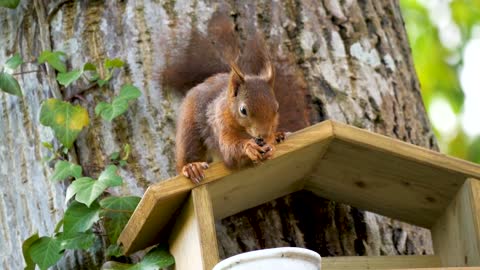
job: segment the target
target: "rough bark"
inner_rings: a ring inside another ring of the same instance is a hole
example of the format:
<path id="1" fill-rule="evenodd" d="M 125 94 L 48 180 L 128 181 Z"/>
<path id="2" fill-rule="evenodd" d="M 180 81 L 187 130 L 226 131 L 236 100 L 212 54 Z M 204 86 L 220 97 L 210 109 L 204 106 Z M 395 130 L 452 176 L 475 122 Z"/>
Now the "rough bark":
<path id="1" fill-rule="evenodd" d="M 32 60 L 46 49 L 62 50 L 69 55 L 68 67 L 79 67 L 86 61 L 100 62 L 106 57 L 119 57 L 126 60 L 128 67 L 118 74 L 112 85 L 117 94 L 122 83 L 130 82 L 142 89 L 143 95 L 125 115 L 110 124 L 94 116 L 93 105 L 116 94 L 93 89 L 83 94 L 87 102 L 77 101 L 88 107 L 92 121 L 76 142 L 75 149 L 79 162 L 89 175 L 96 176 L 106 163 L 107 156 L 128 142 L 132 147 L 132 156 L 128 166 L 120 172 L 126 183 L 117 193 L 141 195 L 148 185 L 174 175 L 174 136 L 176 111 L 182 96 L 163 87 L 157 75 L 172 56 L 180 55 L 187 46 L 193 24 L 204 31 L 208 20 L 219 3 L 205 0 L 187 1 L 67 1 L 25 0 L 17 10 L 0 9 L 0 64 L 13 52 L 20 52 L 25 59 Z M 292 78 L 299 80 L 296 87 L 284 98 L 282 124 L 285 129 L 295 130 L 328 118 L 354 125 L 428 148 L 438 149 L 421 100 L 419 85 L 414 69 L 398 2 L 394 0 L 346 0 L 232 1 L 219 1 L 229 6 L 241 37 L 255 27 L 264 32 L 277 62 L 282 64 L 282 72 L 287 82 Z M 300 192 L 217 222 L 221 255 L 228 256 L 247 250 L 277 246 L 302 246 L 318 251 L 322 256 L 347 255 L 422 254 L 432 253 L 430 233 L 426 230 L 320 198 L 306 192 Z M 64 209 L 65 184 L 52 184 L 47 180 L 53 169 L 39 161 L 46 153 L 40 142 L 53 140 L 52 132 L 38 123 L 39 104 L 44 98 L 65 96 L 71 89 L 60 93 L 53 70 L 47 69 L 19 76 L 25 96 L 21 98 L 0 94 L 0 182 L 2 194 L 0 201 L 0 269 L 18 269 L 22 267 L 21 242 L 36 230 L 42 235 L 51 234 Z M 103 254 L 69 253 L 57 266 L 62 269 L 95 268 L 103 263 Z M 35 64 L 23 65 L 24 70 L 38 69 Z"/>

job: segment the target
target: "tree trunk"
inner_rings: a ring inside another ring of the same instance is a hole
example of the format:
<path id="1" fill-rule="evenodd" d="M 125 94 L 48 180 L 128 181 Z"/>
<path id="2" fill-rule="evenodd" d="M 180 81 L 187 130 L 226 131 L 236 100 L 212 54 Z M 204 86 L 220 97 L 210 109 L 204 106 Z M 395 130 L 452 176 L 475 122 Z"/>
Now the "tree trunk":
<path id="1" fill-rule="evenodd" d="M 171 58 L 181 54 L 188 44 L 193 25 L 205 31 L 208 20 L 218 5 L 216 1 L 199 0 L 193 1 L 70 1 L 24 0 L 16 10 L 0 9 L 0 64 L 17 51 L 27 60 L 34 60 L 42 50 L 62 50 L 69 56 L 69 68 L 81 67 L 87 61 L 100 63 L 107 57 L 125 59 L 128 67 L 119 73 L 112 84 L 117 94 L 122 83 L 129 82 L 142 89 L 143 95 L 123 116 L 110 123 L 94 116 L 95 103 L 111 98 L 115 93 L 93 89 L 83 94 L 86 101 L 76 101 L 89 109 L 91 123 L 75 143 L 76 157 L 87 175 L 96 176 L 105 166 L 108 155 L 120 149 L 127 143 L 132 146 L 132 155 L 128 166 L 120 171 L 125 183 L 118 193 L 141 195 L 149 185 L 174 175 L 174 141 L 176 113 L 181 97 L 163 86 L 157 76 Z M 333 119 L 425 147 L 437 150 L 436 142 L 424 109 L 398 2 L 394 0 L 361 0 L 339 1 L 335 0 L 237 1 L 223 1 L 230 9 L 241 38 L 249 30 L 257 28 L 265 33 L 270 49 L 281 69 L 277 81 L 293 87 L 276 94 L 281 101 L 281 127 L 293 131 L 325 119 Z M 254 249 L 279 246 L 299 246 L 316 250 L 323 256 L 354 255 L 429 254 L 433 253 L 429 231 L 321 198 L 307 192 L 299 192 L 217 222 L 220 250 L 223 257 Z M 0 248 L 3 252 L 0 268 L 17 269 L 22 267 L 21 243 L 36 230 L 42 235 L 50 235 L 64 210 L 65 184 L 52 184 L 48 179 L 53 169 L 39 161 L 47 154 L 40 142 L 53 140 L 53 132 L 39 124 L 38 115 L 41 101 L 52 96 L 60 98 L 73 89 L 60 92 L 53 69 L 18 76 L 24 93 L 23 99 L 0 93 L 0 173 L 2 196 L 0 200 Z M 102 245 L 98 243 L 98 253 L 69 252 L 58 265 L 59 269 L 97 268 L 103 263 Z M 37 64 L 25 64 L 22 70 L 37 70 Z"/>

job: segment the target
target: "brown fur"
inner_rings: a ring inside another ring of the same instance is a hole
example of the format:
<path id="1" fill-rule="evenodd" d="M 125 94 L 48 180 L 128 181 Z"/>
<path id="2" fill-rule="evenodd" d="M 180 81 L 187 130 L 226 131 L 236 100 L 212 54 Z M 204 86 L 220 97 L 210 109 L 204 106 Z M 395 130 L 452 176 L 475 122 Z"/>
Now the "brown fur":
<path id="1" fill-rule="evenodd" d="M 194 62 L 185 62 L 163 73 L 165 82 L 176 80 L 181 83 L 169 84 L 181 88 L 197 82 L 206 69 L 210 72 L 223 69 L 223 62 L 231 63 L 228 72 L 220 72 L 189 90 L 181 106 L 178 121 L 176 139 L 176 148 L 177 170 L 197 183 L 204 177 L 205 161 L 210 160 L 215 157 L 223 161 L 228 168 L 238 168 L 254 164 L 271 158 L 275 150 L 275 143 L 284 139 L 283 133 L 276 134 L 278 123 L 278 105 L 274 92 L 275 70 L 269 58 L 263 39 L 257 33 L 251 41 L 247 42 L 246 53 L 239 56 L 238 44 L 234 35 L 233 24 L 225 17 L 214 17 L 208 31 L 216 37 L 210 38 L 216 42 L 209 44 L 219 50 L 215 57 L 204 59 L 200 64 L 194 63 L 200 54 L 196 53 L 190 60 Z M 193 74 L 186 76 L 188 66 L 192 69 L 199 67 Z M 242 114 L 241 108 L 247 111 L 246 116 Z M 265 141 L 261 144 L 257 142 L 259 138 Z M 221 56 L 222 61 L 218 60 L 217 56 Z M 166 81 L 165 76 L 172 76 Z"/>

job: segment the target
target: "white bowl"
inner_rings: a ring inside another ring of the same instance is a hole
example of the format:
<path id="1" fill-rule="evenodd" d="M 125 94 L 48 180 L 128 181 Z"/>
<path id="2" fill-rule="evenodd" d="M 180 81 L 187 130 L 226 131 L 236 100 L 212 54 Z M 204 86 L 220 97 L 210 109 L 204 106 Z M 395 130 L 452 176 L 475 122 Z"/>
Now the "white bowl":
<path id="1" fill-rule="evenodd" d="M 321 270 L 321 258 L 319 254 L 313 251 L 304 248 L 286 247 L 282 248 L 277 248 L 254 251 L 240 254 L 226 259 L 217 264 L 212 270 Z"/>

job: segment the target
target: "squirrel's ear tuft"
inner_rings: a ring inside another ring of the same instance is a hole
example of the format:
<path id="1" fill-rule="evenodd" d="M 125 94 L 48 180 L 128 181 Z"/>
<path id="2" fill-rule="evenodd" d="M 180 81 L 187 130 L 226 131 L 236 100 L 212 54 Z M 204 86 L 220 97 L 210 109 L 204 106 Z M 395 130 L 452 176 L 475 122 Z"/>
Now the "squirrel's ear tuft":
<path id="1" fill-rule="evenodd" d="M 260 77 L 266 81 L 273 87 L 274 79 L 275 75 L 274 74 L 274 67 L 271 61 L 268 60 L 266 63 L 264 68 L 260 74 Z"/>
<path id="2" fill-rule="evenodd" d="M 230 89 L 232 93 L 232 96 L 237 96 L 239 87 L 245 80 L 245 76 L 238 66 L 234 63 L 232 62 L 230 65 L 232 72 L 231 70 L 230 83 Z"/>

